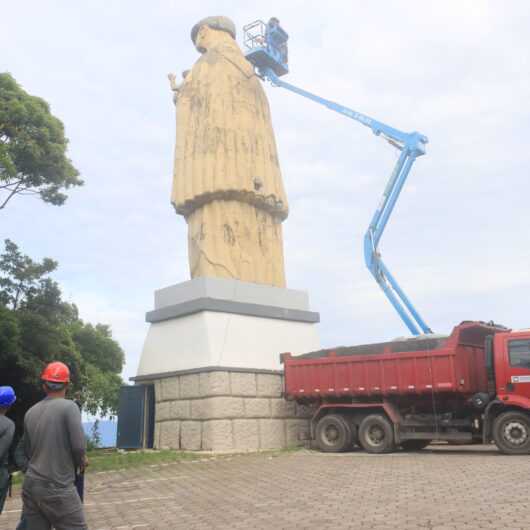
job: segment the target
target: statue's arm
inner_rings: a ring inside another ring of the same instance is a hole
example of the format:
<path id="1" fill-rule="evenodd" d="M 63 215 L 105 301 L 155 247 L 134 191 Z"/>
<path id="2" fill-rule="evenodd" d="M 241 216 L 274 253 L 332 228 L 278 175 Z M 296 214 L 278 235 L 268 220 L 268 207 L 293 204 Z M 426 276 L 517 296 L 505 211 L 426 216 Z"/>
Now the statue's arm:
<path id="1" fill-rule="evenodd" d="M 177 84 L 176 79 L 176 75 L 173 73 L 169 73 L 168 76 L 170 87 L 173 93 L 173 102 L 176 106 L 177 102 L 180 88 L 181 88 L 181 84 Z"/>
<path id="2" fill-rule="evenodd" d="M 176 75 L 173 73 L 169 73 L 167 77 L 169 78 L 170 87 L 173 92 L 173 101 L 175 105 L 176 105 L 180 92 L 185 81 L 190 71 L 186 70 L 182 73 L 183 81 L 179 84 L 177 84 L 176 79 Z"/>
<path id="3" fill-rule="evenodd" d="M 169 80 L 170 84 L 170 87 L 172 91 L 178 91 L 178 86 L 176 82 L 176 75 L 173 73 L 169 73 L 167 76 Z"/>

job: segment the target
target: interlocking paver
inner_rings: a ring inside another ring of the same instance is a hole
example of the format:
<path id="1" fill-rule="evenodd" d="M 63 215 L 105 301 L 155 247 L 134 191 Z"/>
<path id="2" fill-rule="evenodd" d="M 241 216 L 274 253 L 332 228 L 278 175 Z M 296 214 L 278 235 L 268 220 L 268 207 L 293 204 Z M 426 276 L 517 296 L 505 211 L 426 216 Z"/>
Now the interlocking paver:
<path id="1" fill-rule="evenodd" d="M 397 453 L 386 455 L 371 455 L 358 451 L 336 455 L 304 450 L 292 453 L 228 456 L 120 471 L 89 474 L 86 479 L 86 511 L 91 530 L 212 529 L 325 529 L 344 528 L 374 530 L 400 529 L 417 530 L 527 528 L 530 517 L 530 458 L 526 456 L 507 457 L 500 454 L 492 447 L 453 447 L 439 445 L 418 453 Z M 20 492 L 15 488 L 14 497 L 7 502 L 4 513 L 0 518 L 0 529 L 14 529 L 20 514 Z"/>

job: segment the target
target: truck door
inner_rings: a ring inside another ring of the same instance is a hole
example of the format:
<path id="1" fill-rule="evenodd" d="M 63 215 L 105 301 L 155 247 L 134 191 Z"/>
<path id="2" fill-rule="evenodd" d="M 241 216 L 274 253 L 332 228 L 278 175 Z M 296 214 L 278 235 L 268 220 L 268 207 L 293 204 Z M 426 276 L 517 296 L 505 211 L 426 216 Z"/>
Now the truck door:
<path id="1" fill-rule="evenodd" d="M 505 369 L 505 374 L 503 379 L 496 381 L 500 388 L 505 387 L 506 394 L 522 397 L 530 400 L 530 333 L 526 334 L 517 333 L 517 335 L 508 335 L 503 338 L 504 343 L 505 361 L 504 365 Z"/>

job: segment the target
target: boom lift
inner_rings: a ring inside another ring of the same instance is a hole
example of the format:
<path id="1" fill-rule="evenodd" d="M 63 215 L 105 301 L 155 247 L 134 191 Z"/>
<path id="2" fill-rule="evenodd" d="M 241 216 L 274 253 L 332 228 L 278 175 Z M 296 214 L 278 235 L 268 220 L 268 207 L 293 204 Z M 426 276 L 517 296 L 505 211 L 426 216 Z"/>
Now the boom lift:
<path id="1" fill-rule="evenodd" d="M 413 164 L 417 157 L 425 154 L 428 141 L 426 136 L 417 132 L 406 133 L 385 124 L 368 116 L 332 101 L 325 99 L 284 81 L 279 78 L 288 73 L 287 34 L 280 25 L 278 19 L 272 17 L 267 24 L 259 19 L 243 27 L 244 35 L 245 56 L 253 65 L 258 75 L 264 80 L 269 80 L 273 86 L 284 88 L 348 117 L 370 128 L 376 136 L 380 136 L 401 152 L 384 191 L 382 199 L 373 216 L 364 238 L 364 256 L 366 265 L 399 315 L 413 335 L 428 334 L 432 332 L 382 260 L 378 246 L 389 219 Z"/>

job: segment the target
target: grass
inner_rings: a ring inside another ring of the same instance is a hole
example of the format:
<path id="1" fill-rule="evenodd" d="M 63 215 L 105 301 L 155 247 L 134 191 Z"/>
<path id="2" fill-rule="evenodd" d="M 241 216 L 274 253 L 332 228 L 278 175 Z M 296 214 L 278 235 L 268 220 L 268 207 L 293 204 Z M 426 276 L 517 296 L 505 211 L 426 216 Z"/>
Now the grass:
<path id="1" fill-rule="evenodd" d="M 87 469 L 87 473 L 128 469 L 146 466 L 157 465 L 184 461 L 188 461 L 212 458 L 218 458 L 234 456 L 236 454 L 225 454 L 219 455 L 171 450 L 144 450 L 126 451 L 114 449 L 97 449 L 88 452 L 89 465 Z M 287 453 L 294 452 L 301 448 L 296 447 L 280 450 L 263 451 L 258 454 L 273 456 L 272 457 Z M 13 476 L 13 485 L 21 484 L 23 479 L 23 474 L 17 471 Z M 241 455 L 251 455 L 257 453 L 238 453 Z"/>
<path id="2" fill-rule="evenodd" d="M 112 449 L 99 449 L 88 452 L 89 466 L 86 472 L 118 470 L 183 461 L 229 457 L 237 455 L 251 455 L 257 453 L 229 453 L 221 454 L 190 452 L 171 450 L 147 450 L 127 451 Z M 290 447 L 285 449 L 279 450 L 262 451 L 258 454 L 273 456 L 278 456 L 282 454 L 298 451 L 301 447 Z"/>
<path id="3" fill-rule="evenodd" d="M 94 450 L 88 452 L 89 465 L 87 469 L 88 473 L 92 472 L 125 469 L 189 460 L 195 460 L 206 457 L 196 453 L 167 450 L 151 450 L 129 451 L 112 450 Z"/>
<path id="4" fill-rule="evenodd" d="M 97 449 L 88 452 L 89 465 L 87 469 L 87 473 L 103 471 L 120 470 L 152 465 L 156 465 L 181 461 L 198 460 L 207 456 L 189 452 L 166 450 L 152 450 L 124 451 L 113 449 Z M 23 479 L 23 472 L 15 472 L 13 475 L 13 485 L 18 485 L 22 483 Z"/>

